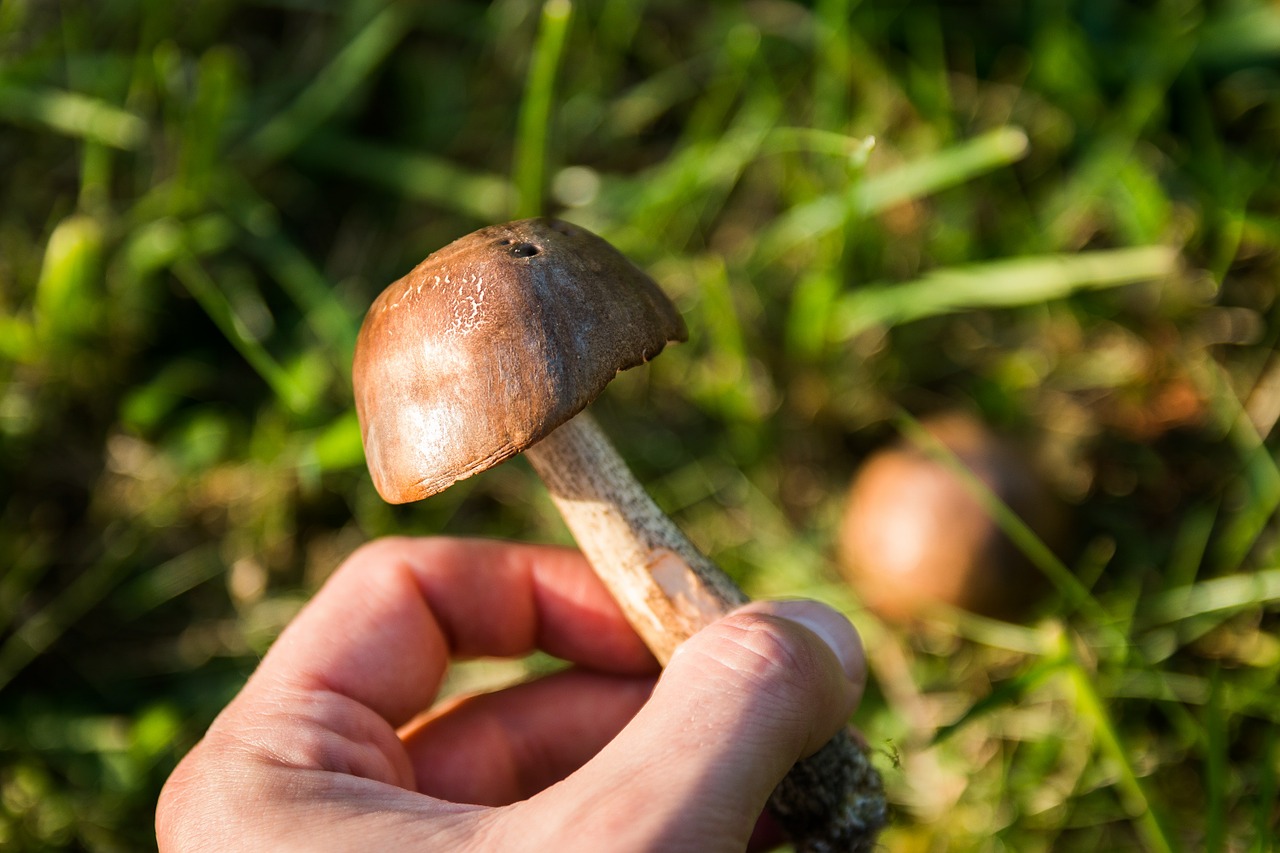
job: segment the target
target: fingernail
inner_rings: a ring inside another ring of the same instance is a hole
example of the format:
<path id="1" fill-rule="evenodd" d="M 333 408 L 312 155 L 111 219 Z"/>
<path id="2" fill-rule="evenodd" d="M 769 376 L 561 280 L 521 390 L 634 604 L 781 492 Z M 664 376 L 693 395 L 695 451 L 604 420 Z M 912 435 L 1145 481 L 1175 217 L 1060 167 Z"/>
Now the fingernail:
<path id="1" fill-rule="evenodd" d="M 830 647 L 850 681 L 861 683 L 865 677 L 865 660 L 859 635 L 848 619 L 842 614 L 827 605 L 811 600 L 786 600 L 782 601 L 757 601 L 740 608 L 740 612 L 753 612 L 769 614 L 800 624 L 815 634 Z"/>

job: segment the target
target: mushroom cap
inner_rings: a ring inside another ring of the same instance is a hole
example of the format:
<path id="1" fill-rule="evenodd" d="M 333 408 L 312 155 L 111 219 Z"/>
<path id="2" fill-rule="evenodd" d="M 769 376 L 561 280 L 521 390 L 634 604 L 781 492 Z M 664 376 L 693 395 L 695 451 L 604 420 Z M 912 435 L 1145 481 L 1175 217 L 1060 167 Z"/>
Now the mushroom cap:
<path id="1" fill-rule="evenodd" d="M 548 219 L 530 219 L 481 228 L 432 254 L 373 301 L 357 340 L 353 369 L 354 394 L 368 466 L 379 495 L 393 504 L 426 498 L 529 447 L 586 407 L 619 372 L 650 360 L 670 342 L 688 339 L 684 321 L 654 281 L 603 239 L 575 225 Z"/>
<path id="2" fill-rule="evenodd" d="M 839 545 L 841 568 L 869 608 L 892 620 L 909 621 L 942 604 L 989 616 L 1015 620 L 1026 618 L 1047 586 L 1040 572 L 1019 552 L 970 489 L 955 472 L 908 441 L 876 451 L 864 463 L 850 488 L 841 525 Z M 950 413 L 927 420 L 922 425 L 1051 546 L 1058 544 L 1065 530 L 1062 509 L 1019 448 L 1009 438 L 993 432 L 966 414 Z"/>

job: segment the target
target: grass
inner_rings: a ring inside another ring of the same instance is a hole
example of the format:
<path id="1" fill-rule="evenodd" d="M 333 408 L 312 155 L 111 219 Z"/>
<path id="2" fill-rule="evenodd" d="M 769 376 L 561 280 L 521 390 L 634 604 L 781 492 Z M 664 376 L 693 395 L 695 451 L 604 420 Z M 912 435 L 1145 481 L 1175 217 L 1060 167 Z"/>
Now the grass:
<path id="1" fill-rule="evenodd" d="M 344 554 L 374 535 L 445 533 L 566 541 L 567 535 L 524 462 L 506 465 L 415 506 L 387 507 L 369 485 L 350 402 L 349 356 L 363 310 L 379 290 L 435 248 L 487 222 L 550 211 L 600 231 L 656 276 L 690 322 L 691 342 L 616 380 L 595 411 L 659 503 L 755 595 L 812 594 L 849 611 L 866 638 L 873 682 L 856 720 L 878 752 L 896 819 L 884 842 L 897 850 L 1271 850 L 1276 846 L 1280 651 L 1276 541 L 1280 202 L 1273 143 L 1280 130 L 1280 14 L 1269 2 L 1039 4 L 1004 10 L 874 0 L 719 4 L 499 0 L 493 4 L 244 0 L 49 4 L 1 0 L 0 30 L 0 567 L 0 848 L 20 850 L 146 850 L 158 787 L 281 629 Z M 927 443 L 919 419 L 959 408 L 1034 449 L 1034 465 L 1071 514 L 1072 541 L 1052 548 L 973 479 L 969 481 L 1056 590 L 1015 624 L 957 612 L 909 628 L 880 621 L 840 579 L 833 544 L 848 479 L 868 452 L 903 435 Z"/>

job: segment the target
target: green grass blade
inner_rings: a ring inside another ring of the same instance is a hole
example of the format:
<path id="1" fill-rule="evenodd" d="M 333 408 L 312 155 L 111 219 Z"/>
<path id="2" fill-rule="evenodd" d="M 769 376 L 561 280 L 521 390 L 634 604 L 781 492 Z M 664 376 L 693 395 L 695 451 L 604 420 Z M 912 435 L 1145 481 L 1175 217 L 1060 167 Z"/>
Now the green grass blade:
<path id="1" fill-rule="evenodd" d="M 1175 849 L 1164 820 L 1156 811 L 1154 802 L 1138 774 L 1106 705 L 1096 687 L 1093 676 L 1080 661 L 1071 645 L 1071 637 L 1063 630 L 1060 634 L 1058 651 L 1065 661 L 1064 671 L 1074 690 L 1075 702 L 1081 716 L 1091 723 L 1101 751 L 1112 760 L 1118 773 L 1117 788 L 1126 811 L 1135 819 L 1136 826 L 1148 849 L 1162 853 L 1172 853 Z"/>
<path id="2" fill-rule="evenodd" d="M 33 324 L 25 318 L 10 316 L 0 312 L 0 360 L 31 364 L 39 359 L 41 350 L 37 343 L 38 339 Z"/>
<path id="3" fill-rule="evenodd" d="M 1251 61 L 1273 59 L 1280 56 L 1280 10 L 1272 5 L 1235 4 L 1227 7 L 1230 11 L 1211 20 L 1204 29 L 1196 46 L 1195 59 L 1208 64 L 1232 66 Z"/>
<path id="4" fill-rule="evenodd" d="M 121 588 L 113 600 L 113 606 L 117 603 L 120 618 L 127 621 L 139 618 L 155 608 L 224 573 L 225 566 L 220 558 L 217 544 L 202 544 L 146 571 L 140 576 Z"/>
<path id="5" fill-rule="evenodd" d="M 0 80 L 0 118 L 18 123 L 45 127 L 59 134 L 87 140 L 119 149 L 131 150 L 139 148 L 144 144 L 147 134 L 147 124 L 141 117 L 99 99 L 73 92 L 50 88 L 29 88 Z"/>
<path id="6" fill-rule="evenodd" d="M 4 554 L 6 563 L 5 570 L 0 573 L 0 634 L 7 633 L 22 607 L 27 597 L 36 586 L 49 568 L 50 545 L 33 537 L 32 541 L 20 542 L 18 532 L 12 524 L 5 524 L 0 530 L 0 542 L 14 542 L 13 546 L 7 547 Z"/>
<path id="7" fill-rule="evenodd" d="M 1259 779 L 1255 798 L 1254 831 L 1254 840 L 1250 849 L 1256 853 L 1268 853 L 1273 850 L 1278 835 L 1275 829 L 1274 805 L 1280 792 L 1280 780 L 1277 773 L 1276 727 L 1272 726 L 1267 728 L 1263 734 L 1263 743 L 1259 754 L 1255 758 Z"/>
<path id="8" fill-rule="evenodd" d="M 1219 507 L 1215 504 L 1197 508 L 1189 512 L 1180 525 L 1170 553 L 1170 560 L 1163 574 L 1165 586 L 1171 589 L 1193 583 L 1199 570 L 1205 559 L 1218 513 Z"/>
<path id="9" fill-rule="evenodd" d="M 85 140 L 81 157 L 79 205 L 82 210 L 103 210 L 108 203 L 111 181 L 114 151 L 110 147 L 92 140 Z"/>
<path id="10" fill-rule="evenodd" d="M 307 436 L 300 453 L 299 468 L 313 468 L 320 473 L 360 468 L 365 462 L 365 458 L 359 422 L 355 410 L 351 409 L 339 416 L 325 427 Z"/>
<path id="11" fill-rule="evenodd" d="M 571 0 L 547 0 L 542 9 L 539 31 L 533 48 L 524 96 L 519 113 L 513 168 L 513 180 L 517 190 L 516 218 L 522 218 L 543 214 L 543 195 L 546 179 L 546 165 L 550 119 L 554 95 L 555 80 L 573 11 Z"/>
<path id="12" fill-rule="evenodd" d="M 1066 661 L 1058 655 L 1034 661 L 1026 670 L 1000 683 L 968 708 L 954 721 L 938 728 L 930 742 L 931 746 L 939 745 L 968 725 L 1003 708 L 1019 704 L 1024 697 L 1062 669 Z"/>
<path id="13" fill-rule="evenodd" d="M 1028 143 L 1025 132 L 1016 127 L 1003 127 L 877 175 L 868 176 L 850 186 L 844 193 L 827 194 L 792 208 L 783 215 L 762 235 L 756 256 L 759 261 L 769 262 L 795 248 L 833 231 L 844 228 L 847 222 L 869 216 L 899 204 L 955 186 L 1015 162 L 1025 155 Z"/>
<path id="14" fill-rule="evenodd" d="M 753 393 L 750 373 L 749 352 L 742 321 L 733 298 L 733 284 L 722 258 L 708 256 L 697 261 L 695 274 L 700 284 L 700 299 L 698 305 L 699 325 L 709 342 L 709 350 L 702 364 L 704 371 L 695 391 L 708 409 L 719 410 L 731 423 L 758 421 L 763 414 Z"/>
<path id="15" fill-rule="evenodd" d="M 853 137 L 845 134 L 802 127 L 779 127 L 770 131 L 762 146 L 761 154 L 774 154 L 794 152 L 805 152 L 821 154 L 845 160 L 852 169 L 862 169 L 876 146 L 875 136 Z"/>
<path id="16" fill-rule="evenodd" d="M 648 243 L 653 233 L 664 233 L 668 244 L 674 246 L 686 245 L 701 223 L 711 219 L 721 210 L 747 167 L 758 158 L 776 120 L 778 106 L 770 99 L 761 99 L 739 112 L 729 127 L 711 138 L 690 143 L 661 165 L 650 170 L 638 180 L 609 186 L 605 205 L 627 220 L 629 228 L 638 235 L 635 242 Z M 625 246 L 630 238 L 624 233 L 613 234 Z"/>
<path id="17" fill-rule="evenodd" d="M 271 388 L 279 400 L 290 410 L 296 413 L 305 411 L 309 404 L 306 393 L 268 352 L 265 347 L 250 334 L 235 312 L 229 300 L 216 283 L 194 257 L 186 257 L 177 261 L 172 268 L 173 272 L 197 301 L 227 339 Z"/>
<path id="18" fill-rule="evenodd" d="M 509 214 L 515 199 L 515 190 L 508 180 L 495 174 L 467 171 L 446 159 L 399 149 L 322 130 L 307 140 L 298 151 L 299 159 L 315 166 L 364 181 L 378 187 L 486 222 L 498 221 Z"/>
<path id="19" fill-rule="evenodd" d="M 851 52 L 854 48 L 850 33 L 852 26 L 849 16 L 860 0 L 819 0 L 815 5 L 814 75 L 813 84 L 814 123 L 820 128 L 836 129 L 846 121 L 852 66 Z"/>
<path id="20" fill-rule="evenodd" d="M 412 4 L 394 2 L 388 4 L 361 29 L 287 106 L 262 126 L 248 141 L 248 149 L 253 157 L 263 163 L 273 162 L 289 154 L 343 106 L 360 85 L 366 81 L 410 30 Z"/>
<path id="21" fill-rule="evenodd" d="M 1079 290 L 1107 288 L 1162 278 L 1175 272 L 1178 253 L 1169 247 L 1155 246 L 1071 254 L 1036 256 L 937 270 L 917 280 L 896 285 L 870 284 L 847 295 L 834 307 L 831 335 L 835 341 L 848 340 L 876 326 L 891 326 L 964 310 L 1032 305 L 1066 297 Z"/>
<path id="22" fill-rule="evenodd" d="M 708 143 L 721 134 L 735 111 L 739 113 L 776 97 L 765 74 L 751 74 L 753 67 L 767 71 L 767 67 L 759 64 L 762 42 L 761 30 L 752 23 L 741 21 L 726 27 L 716 40 L 714 61 L 681 130 L 680 148 L 685 149 Z M 755 86 L 748 96 L 744 97 L 751 86 Z"/>
<path id="23" fill-rule="evenodd" d="M 1042 656 L 1046 647 L 1043 628 L 1036 626 L 1029 626 L 987 617 L 957 608 L 947 614 L 947 623 L 958 638 L 993 649 L 1011 652 L 1026 656 Z"/>
<path id="24" fill-rule="evenodd" d="M 204 208 L 229 174 L 234 174 L 225 160 L 226 138 L 234 110 L 244 101 L 244 89 L 237 67 L 237 56 L 233 51 L 215 48 L 206 52 L 198 62 L 189 103 L 182 120 L 175 128 L 177 140 L 176 171 L 173 182 L 184 209 L 198 210 Z"/>
<path id="25" fill-rule="evenodd" d="M 834 268 L 834 263 L 820 262 L 838 254 L 844 248 L 838 236 L 834 235 L 816 248 L 816 253 L 821 260 L 815 264 L 815 269 L 800 279 L 793 288 L 785 329 L 786 351 L 798 362 L 812 362 L 824 353 L 829 342 L 825 333 L 833 307 L 840 297 L 843 283 Z"/>
<path id="26" fill-rule="evenodd" d="M 860 213 L 870 214 L 956 186 L 1016 162 L 1024 157 L 1028 148 L 1028 140 L 1024 130 L 1014 127 L 1002 127 L 929 156 L 923 157 L 889 172 L 869 177 L 860 184 L 855 195 Z"/>
<path id="27" fill-rule="evenodd" d="M 1233 613 L 1243 610 L 1271 606 L 1280 601 L 1280 569 L 1273 568 L 1221 577 L 1173 589 L 1152 597 L 1140 612 L 1139 626 L 1147 628 L 1207 615 Z"/>
<path id="28" fill-rule="evenodd" d="M 316 336 L 325 346 L 329 359 L 337 369 L 343 383 L 350 379 L 347 375 L 354 353 L 360 315 L 348 310 L 338 302 L 331 289 L 331 284 L 313 264 L 310 259 L 278 230 L 272 230 L 258 235 L 259 239 L 251 244 L 251 249 L 260 257 L 270 273 L 289 297 L 302 311 L 306 322 Z"/>
<path id="29" fill-rule="evenodd" d="M 1215 853 L 1225 849 L 1227 824 L 1226 809 L 1227 757 L 1230 746 L 1229 741 L 1227 711 L 1223 707 L 1223 692 L 1224 686 L 1220 667 L 1215 667 L 1210 682 L 1210 691 L 1202 725 L 1205 737 L 1204 751 L 1205 757 L 1204 783 L 1207 801 L 1206 806 L 1204 850 L 1208 853 Z"/>
<path id="30" fill-rule="evenodd" d="M 0 34 L 7 35 L 19 31 L 21 27 L 25 25 L 30 11 L 30 4 L 21 0 L 0 0 Z"/>
<path id="31" fill-rule="evenodd" d="M 103 557 L 80 574 L 47 604 L 22 622 L 0 647 L 0 692 L 23 669 L 47 650 L 82 616 L 97 604 L 122 581 L 128 563 L 118 557 Z M 131 554 L 138 545 L 135 541 L 113 543 L 112 554 Z M 137 534 L 127 533 L 132 538 Z"/>
<path id="32" fill-rule="evenodd" d="M 74 214 L 60 221 L 50 234 L 36 289 L 33 316 L 38 341 L 52 353 L 62 352 L 80 342 L 90 339 L 105 312 L 101 282 L 105 237 L 102 226 L 92 217 L 82 214 Z"/>
<path id="33" fill-rule="evenodd" d="M 330 361 L 337 371 L 336 377 L 344 384 L 350 380 L 348 375 L 358 330 L 359 316 L 339 301 L 330 283 L 297 246 L 280 229 L 278 212 L 246 183 L 239 183 L 235 192 L 223 198 L 231 215 L 250 237 L 247 241 L 248 248 L 261 259 L 269 272 L 302 313 L 305 322 L 325 348 Z"/>
<path id="34" fill-rule="evenodd" d="M 1210 410 L 1218 424 L 1236 448 L 1243 464 L 1240 480 L 1248 496 L 1241 509 L 1229 519 L 1215 549 L 1215 560 L 1220 570 L 1232 571 L 1238 569 L 1248 557 L 1280 505 L 1280 468 L 1231 386 L 1221 367 L 1212 362 L 1202 361 L 1194 365 L 1193 375 L 1210 405 Z"/>
<path id="35" fill-rule="evenodd" d="M 608 107 L 608 124 L 617 132 L 630 135 L 640 135 L 679 104 L 697 94 L 698 86 L 696 73 L 703 63 L 697 60 L 688 60 L 658 69 L 646 79 L 617 94 Z"/>
<path id="36" fill-rule="evenodd" d="M 1116 541 L 1110 537 L 1103 536 L 1095 539 L 1086 545 L 1078 557 L 1073 574 L 1080 580 L 1083 587 L 1092 590 L 1105 573 L 1108 567 L 1116 555 Z"/>

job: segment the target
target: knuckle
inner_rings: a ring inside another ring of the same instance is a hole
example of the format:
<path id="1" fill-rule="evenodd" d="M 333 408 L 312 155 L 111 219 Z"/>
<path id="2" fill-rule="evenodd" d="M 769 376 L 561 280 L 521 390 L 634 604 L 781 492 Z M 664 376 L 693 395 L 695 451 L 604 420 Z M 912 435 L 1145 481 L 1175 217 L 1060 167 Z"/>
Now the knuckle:
<path id="1" fill-rule="evenodd" d="M 226 740 L 226 750 L 242 754 L 251 761 L 259 761 L 290 768 L 315 769 L 398 784 L 401 780 L 399 769 L 391 758 L 400 743 L 390 728 L 344 698 L 328 694 L 293 697 L 294 709 L 288 713 L 266 709 L 235 729 L 220 733 Z"/>
<path id="2" fill-rule="evenodd" d="M 725 630 L 719 635 L 724 644 L 717 654 L 720 661 L 753 686 L 778 699 L 794 700 L 812 691 L 812 687 L 820 678 L 820 663 L 811 649 L 805 644 L 797 641 L 775 618 L 760 614 L 735 614 L 725 621 Z"/>
<path id="3" fill-rule="evenodd" d="M 424 554 L 430 558 L 436 550 L 451 547 L 451 540 L 443 538 L 433 539 L 417 539 L 406 536 L 385 536 L 367 542 L 357 547 L 344 562 L 344 566 L 352 567 L 357 566 L 364 572 L 375 571 L 381 566 L 394 565 L 404 562 L 410 553 Z"/>
<path id="4" fill-rule="evenodd" d="M 419 538 L 404 536 L 388 536 L 363 543 L 347 557 L 335 574 L 349 578 L 358 577 L 362 588 L 380 588 L 386 584 L 394 584 L 406 575 L 432 571 L 436 567 L 456 562 L 455 553 L 463 546 L 459 540 L 446 537 Z"/>

